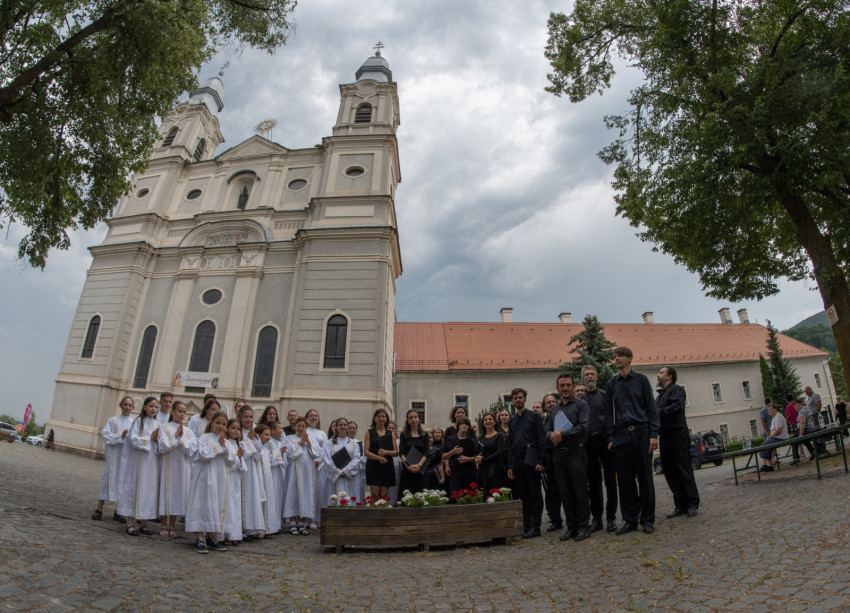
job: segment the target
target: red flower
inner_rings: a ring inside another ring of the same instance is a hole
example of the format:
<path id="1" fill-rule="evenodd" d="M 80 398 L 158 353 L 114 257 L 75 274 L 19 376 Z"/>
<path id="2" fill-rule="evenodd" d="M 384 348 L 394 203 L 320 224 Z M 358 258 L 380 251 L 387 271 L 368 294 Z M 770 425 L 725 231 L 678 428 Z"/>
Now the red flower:
<path id="1" fill-rule="evenodd" d="M 386 501 L 390 501 L 391 499 L 390 495 L 389 497 L 388 495 L 385 499 Z"/>
<path id="2" fill-rule="evenodd" d="M 362 505 L 362 503 L 358 502 L 356 504 L 357 507 L 361 507 Z"/>
<path id="3" fill-rule="evenodd" d="M 355 501 L 358 499 L 354 496 L 351 496 L 351 501 Z"/>
<path id="4" fill-rule="evenodd" d="M 478 488 L 478 485 L 476 483 L 472 482 L 471 481 L 470 486 L 473 490 L 474 489 Z"/>

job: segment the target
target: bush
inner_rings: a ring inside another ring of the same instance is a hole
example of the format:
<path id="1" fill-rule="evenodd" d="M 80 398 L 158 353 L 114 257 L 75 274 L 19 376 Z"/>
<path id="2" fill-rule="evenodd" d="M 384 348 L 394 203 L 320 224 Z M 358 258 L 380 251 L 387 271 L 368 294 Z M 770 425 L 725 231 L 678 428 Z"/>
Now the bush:
<path id="1" fill-rule="evenodd" d="M 743 449 L 743 441 L 732 441 L 727 443 L 725 447 L 726 452 L 732 452 L 739 451 Z"/>

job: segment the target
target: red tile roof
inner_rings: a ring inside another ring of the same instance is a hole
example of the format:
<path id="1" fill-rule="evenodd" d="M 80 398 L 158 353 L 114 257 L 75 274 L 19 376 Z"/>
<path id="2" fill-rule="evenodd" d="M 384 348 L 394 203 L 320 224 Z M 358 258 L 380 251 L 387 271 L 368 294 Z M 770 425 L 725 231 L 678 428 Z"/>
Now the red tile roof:
<path id="1" fill-rule="evenodd" d="M 582 323 L 469 323 L 459 322 L 437 323 L 396 322 L 395 329 L 396 370 L 404 371 L 553 369 L 572 358 L 568 339 L 583 330 Z M 712 363 L 758 360 L 759 353 L 766 354 L 767 328 L 758 324 L 603 324 L 606 337 L 617 344 L 628 346 L 634 352 L 634 366 Z M 827 353 L 780 333 L 780 343 L 786 358 L 828 357 Z"/>

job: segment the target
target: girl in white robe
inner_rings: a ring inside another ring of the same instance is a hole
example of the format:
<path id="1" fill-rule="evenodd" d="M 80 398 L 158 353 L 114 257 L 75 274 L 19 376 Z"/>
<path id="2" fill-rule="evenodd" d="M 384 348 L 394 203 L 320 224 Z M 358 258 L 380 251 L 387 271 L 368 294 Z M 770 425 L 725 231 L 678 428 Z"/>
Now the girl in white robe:
<path id="1" fill-rule="evenodd" d="M 318 412 L 314 409 L 310 409 L 306 415 L 307 427 L 307 432 L 312 442 L 312 450 L 316 454 L 316 458 L 314 465 L 314 509 L 311 515 L 312 520 L 309 525 L 309 529 L 316 529 L 320 516 L 319 512 L 326 494 L 329 496 L 331 492 L 325 492 L 325 485 L 319 477 L 319 460 L 322 448 L 328 440 L 327 434 L 321 430 L 320 418 Z"/>
<path id="2" fill-rule="evenodd" d="M 240 410 L 238 417 L 242 427 L 242 438 L 241 445 L 244 450 L 243 460 L 246 465 L 247 470 L 243 475 L 242 508 L 243 512 L 243 530 L 246 542 L 264 538 L 266 529 L 262 503 L 266 500 L 262 461 L 262 447 L 254 430 L 253 411 L 250 406 L 244 405 Z"/>
<path id="3" fill-rule="evenodd" d="M 295 434 L 288 436 L 286 440 L 286 453 L 289 463 L 286 490 L 286 497 L 284 503 L 284 516 L 290 519 L 290 534 L 297 535 L 309 535 L 306 524 L 312 519 L 315 507 L 315 463 L 318 457 L 312 446 L 312 440 L 307 433 L 307 424 L 305 418 L 299 418 L 295 423 Z"/>
<path id="4" fill-rule="evenodd" d="M 155 397 L 147 397 L 143 405 L 141 415 L 132 423 L 127 435 L 122 455 L 120 483 L 117 512 L 126 518 L 126 534 L 136 537 L 139 533 L 151 536 L 152 532 L 147 526 L 147 520 L 157 518 L 158 461 L 156 447 L 160 432 L 160 425 L 155 418 L 159 403 Z M 141 527 L 137 530 L 134 522 L 138 517 Z"/>
<path id="5" fill-rule="evenodd" d="M 285 454 L 286 452 L 285 442 L 283 440 L 283 429 L 280 423 L 276 421 L 271 421 L 269 425 L 271 437 L 268 444 L 269 448 L 269 457 L 272 475 L 271 480 L 275 491 L 274 498 L 274 504 L 276 505 L 277 521 L 277 531 L 279 532 L 283 524 L 283 507 L 285 492 L 285 478 L 288 459 Z"/>
<path id="6" fill-rule="evenodd" d="M 227 422 L 226 441 L 230 453 L 237 456 L 238 462 L 228 465 L 228 490 L 226 498 L 226 509 L 224 531 L 221 537 L 225 545 L 237 546 L 243 537 L 242 502 L 242 475 L 248 470 L 242 458 L 244 451 L 241 445 L 241 424 L 238 419 L 232 418 Z"/>
<path id="7" fill-rule="evenodd" d="M 102 519 L 103 506 L 106 501 L 117 502 L 120 483 L 120 467 L 124 444 L 133 420 L 130 414 L 134 408 L 134 402 L 130 396 L 126 396 L 120 401 L 121 415 L 111 417 L 102 430 L 101 434 L 105 444 L 105 467 L 96 511 L 92 515 L 93 521 Z M 113 517 L 116 521 L 124 521 L 115 510 Z"/>
<path id="8" fill-rule="evenodd" d="M 220 551 L 226 549 L 224 544 L 216 540 L 215 535 L 224 533 L 227 522 L 227 500 L 229 489 L 229 474 L 228 467 L 239 462 L 238 450 L 226 443 L 225 434 L 227 423 L 227 417 L 223 412 L 217 411 L 211 416 L 211 420 L 206 432 L 198 439 L 197 450 L 192 459 L 188 504 L 186 516 L 186 530 L 196 534 L 195 551 L 199 553 L 207 553 L 209 549 Z"/>
<path id="9" fill-rule="evenodd" d="M 366 493 L 365 474 L 366 457 L 363 453 L 363 443 L 357 440 L 358 425 L 353 421 L 348 421 L 348 437 L 356 443 L 360 455 L 359 460 L 359 467 L 354 475 L 352 487 L 357 498 L 357 500 L 361 502 L 365 500 Z"/>
<path id="10" fill-rule="evenodd" d="M 280 507 L 277 497 L 276 477 L 273 473 L 271 465 L 271 435 L 270 428 L 265 424 L 258 424 L 255 429 L 261 448 L 261 463 L 265 496 L 266 500 L 262 504 L 266 535 L 277 534 L 281 529 L 280 514 Z"/>
<path id="11" fill-rule="evenodd" d="M 159 494 L 159 512 L 161 519 L 161 529 L 160 536 L 173 538 L 177 538 L 176 519 L 185 515 L 188 504 L 188 492 L 190 480 L 190 460 L 197 450 L 197 438 L 193 432 L 183 425 L 186 411 L 185 403 L 177 401 L 173 406 L 168 423 L 164 426 L 160 426 L 160 434 L 158 444 L 158 452 L 161 456 L 160 465 Z"/>
<path id="12" fill-rule="evenodd" d="M 362 503 L 362 499 L 358 497 L 355 486 L 355 477 L 361 468 L 359 447 L 356 441 L 348 437 L 348 422 L 346 418 L 339 418 L 336 423 L 337 433 L 332 439 L 327 442 L 323 448 L 321 456 L 321 471 L 322 477 L 326 482 L 325 491 L 329 491 L 328 498 L 323 501 L 323 506 L 327 506 L 331 503 L 329 495 L 343 496 L 349 500 L 348 506 L 355 506 L 358 502 Z M 350 461 L 342 468 L 337 468 L 332 456 L 344 448 L 348 451 Z"/>
<path id="13" fill-rule="evenodd" d="M 209 417 L 211 414 L 221 410 L 219 403 L 214 399 L 209 399 L 204 405 L 200 413 L 192 416 L 189 421 L 189 427 L 198 439 L 206 432 L 209 424 Z"/>

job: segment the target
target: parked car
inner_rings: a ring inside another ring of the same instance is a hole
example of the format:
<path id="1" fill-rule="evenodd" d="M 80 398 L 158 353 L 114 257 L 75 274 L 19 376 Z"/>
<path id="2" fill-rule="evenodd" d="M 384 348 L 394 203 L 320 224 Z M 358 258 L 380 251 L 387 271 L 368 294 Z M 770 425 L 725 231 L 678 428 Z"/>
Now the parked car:
<path id="1" fill-rule="evenodd" d="M 27 438 L 25 442 L 30 445 L 39 446 L 43 446 L 44 442 L 43 439 L 43 435 L 32 435 Z"/>
<path id="2" fill-rule="evenodd" d="M 15 442 L 15 438 L 17 434 L 17 429 L 14 425 L 4 422 L 0 422 L 0 441 L 6 441 L 11 443 Z"/>
<path id="3" fill-rule="evenodd" d="M 725 445 L 721 436 L 717 431 L 710 430 L 708 431 L 696 433 L 691 435 L 690 457 L 692 466 L 694 470 L 699 469 L 705 462 L 713 462 L 715 466 L 720 466 L 724 462 L 722 457 L 725 452 Z M 656 474 L 663 474 L 663 469 L 660 456 L 653 459 L 653 469 Z"/>

